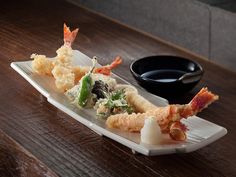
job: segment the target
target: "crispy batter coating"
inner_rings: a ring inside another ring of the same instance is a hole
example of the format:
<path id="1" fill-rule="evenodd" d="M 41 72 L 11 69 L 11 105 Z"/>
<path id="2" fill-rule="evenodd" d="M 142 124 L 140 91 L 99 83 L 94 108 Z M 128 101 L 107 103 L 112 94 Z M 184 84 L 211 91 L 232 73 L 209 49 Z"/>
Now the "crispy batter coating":
<path id="1" fill-rule="evenodd" d="M 181 105 L 169 105 L 165 107 L 158 107 L 154 109 L 151 109 L 143 113 L 124 114 L 120 114 L 112 115 L 107 119 L 106 123 L 109 128 L 116 128 L 124 130 L 133 132 L 134 131 L 140 131 L 144 124 L 145 119 L 150 116 L 154 117 L 161 129 L 163 133 L 169 133 L 171 138 L 175 140 L 181 140 L 181 141 L 186 139 L 186 135 L 185 133 L 187 129 L 180 121 L 183 118 L 187 118 L 196 114 L 218 99 L 218 95 L 213 94 L 206 88 L 202 88 L 197 95 L 193 98 L 189 104 Z M 142 102 L 138 103 L 142 105 Z"/>
<path id="2" fill-rule="evenodd" d="M 168 105 L 167 107 L 159 108 L 157 108 L 154 110 L 143 113 L 135 113 L 129 114 L 127 113 L 112 115 L 107 119 L 106 123 L 109 128 L 116 128 L 121 129 L 126 131 L 135 132 L 139 132 L 143 126 L 144 124 L 145 119 L 151 116 L 153 116 L 155 119 L 159 124 L 162 130 L 166 129 L 168 124 L 167 119 L 168 116 L 170 112 L 170 108 Z"/>
<path id="3" fill-rule="evenodd" d="M 64 24 L 63 30 L 64 32 L 64 45 L 63 45 L 56 51 L 57 55 L 55 58 L 51 59 L 48 58 L 44 55 L 39 55 L 35 54 L 31 55 L 32 60 L 33 58 L 32 64 L 32 70 L 38 74 L 45 75 L 53 75 L 55 79 L 55 83 L 57 88 L 62 91 L 65 91 L 73 87 L 75 83 L 75 73 L 73 72 L 72 65 L 73 50 L 72 50 L 71 46 L 78 32 L 78 28 L 72 31 Z"/>
<path id="4" fill-rule="evenodd" d="M 55 79 L 55 83 L 57 88 L 61 91 L 65 91 L 71 88 L 76 84 L 74 84 L 75 78 L 75 74 L 73 73 L 71 68 L 70 67 L 66 67 L 61 65 L 58 65 L 53 68 L 52 73 Z"/>
<path id="5" fill-rule="evenodd" d="M 48 59 L 45 55 L 41 55 L 33 54 L 32 53 L 31 58 L 35 60 L 32 61 L 32 67 L 33 71 L 37 73 L 37 74 L 44 75 L 52 75 L 51 72 L 54 67 L 53 61 L 52 59 Z"/>
<path id="6" fill-rule="evenodd" d="M 126 99 L 128 103 L 134 107 L 135 111 L 136 112 L 143 113 L 156 108 L 158 107 L 156 106 L 140 95 L 136 92 L 127 92 L 125 93 L 126 95 Z"/>
<path id="7" fill-rule="evenodd" d="M 80 66 L 74 66 L 72 70 L 75 75 L 75 83 L 77 83 L 88 71 L 89 73 L 89 71 L 91 67 L 85 66 L 84 67 Z"/>
<path id="8" fill-rule="evenodd" d="M 114 88 L 118 90 L 120 89 L 124 89 L 126 97 L 126 101 L 129 102 L 127 103 L 133 107 L 135 112 L 142 113 L 146 112 L 154 109 L 158 107 L 156 106 L 140 95 L 138 93 L 137 89 L 134 87 L 130 85 L 124 84 L 116 84 L 118 85 Z"/>
<path id="9" fill-rule="evenodd" d="M 57 65 L 72 66 L 72 62 L 73 52 L 72 48 L 64 45 L 65 46 L 61 46 L 56 52 L 57 54 L 55 62 L 54 60 L 54 64 L 55 66 Z"/>
<path id="10" fill-rule="evenodd" d="M 61 91 L 65 91 L 73 87 L 75 83 L 75 74 L 73 73 L 72 64 L 72 55 L 73 51 L 72 51 L 71 47 L 65 46 L 61 46 L 57 51 L 57 55 L 54 59 L 50 59 L 48 58 L 44 55 L 38 55 L 34 54 L 30 57 L 33 58 L 32 64 L 32 68 L 35 73 L 42 75 L 52 75 L 55 79 L 55 83 L 57 88 Z M 75 70 L 78 71 L 78 70 L 79 69 Z"/>

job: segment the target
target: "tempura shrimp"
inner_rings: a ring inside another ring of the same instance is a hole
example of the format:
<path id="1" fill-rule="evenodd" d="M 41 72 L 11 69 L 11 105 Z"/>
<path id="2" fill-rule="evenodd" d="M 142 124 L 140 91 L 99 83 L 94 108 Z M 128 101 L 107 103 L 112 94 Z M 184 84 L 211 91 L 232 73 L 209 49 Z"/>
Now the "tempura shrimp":
<path id="1" fill-rule="evenodd" d="M 106 123 L 109 128 L 116 128 L 132 132 L 139 132 L 143 126 L 146 118 L 152 116 L 155 118 L 161 129 L 163 133 L 169 133 L 170 137 L 175 140 L 186 140 L 186 135 L 185 133 L 187 130 L 186 126 L 179 121 L 183 118 L 187 118 L 196 114 L 213 102 L 218 99 L 218 96 L 210 92 L 207 88 L 203 88 L 191 101 L 189 104 L 181 105 L 169 105 L 165 107 L 157 107 L 144 113 L 122 114 L 118 114 L 108 117 Z"/>
<path id="2" fill-rule="evenodd" d="M 72 51 L 73 53 L 71 46 L 78 32 L 78 29 L 76 29 L 71 32 L 69 28 L 64 23 L 64 45 L 62 46 L 56 51 L 57 55 L 56 57 L 52 58 L 48 58 L 44 55 L 32 54 L 31 57 L 33 59 L 32 64 L 32 68 L 35 73 L 42 75 L 52 75 L 52 71 L 55 66 L 59 64 L 68 65 L 72 64 L 71 63 L 72 57 Z"/>
<path id="3" fill-rule="evenodd" d="M 54 65 L 58 65 L 58 64 L 66 66 L 71 66 L 72 64 L 73 51 L 71 47 L 75 39 L 79 29 L 77 27 L 76 29 L 72 31 L 64 23 L 64 29 L 63 27 L 64 35 L 64 45 L 59 48 L 56 52 L 57 54 L 55 62 L 54 60 Z"/>
<path id="4" fill-rule="evenodd" d="M 93 73 L 99 73 L 105 75 L 109 75 L 111 74 L 111 70 L 113 69 L 122 63 L 122 60 L 120 56 L 116 56 L 118 57 L 115 57 L 114 61 L 109 65 L 102 66 L 94 69 Z M 73 68 L 73 72 L 75 75 L 75 81 L 77 82 L 92 68 L 88 66 L 76 66 L 74 67 Z"/>
<path id="5" fill-rule="evenodd" d="M 78 28 L 72 31 L 70 31 L 69 27 L 67 27 L 64 23 L 64 45 L 60 48 L 57 51 L 57 55 L 55 61 L 52 63 L 54 63 L 54 67 L 52 71 L 52 73 L 55 79 L 55 83 L 57 88 L 62 91 L 65 91 L 71 88 L 75 85 L 75 75 L 73 71 L 72 64 L 73 51 L 71 47 L 72 44 L 78 32 Z"/>
<path id="6" fill-rule="evenodd" d="M 48 58 L 44 55 L 32 54 L 31 57 L 33 59 L 32 64 L 32 68 L 35 73 L 42 75 L 46 75 L 53 76 L 55 79 L 55 84 L 57 88 L 61 91 L 65 91 L 71 88 L 90 70 L 90 66 L 72 66 L 73 50 L 71 47 L 75 39 L 78 32 L 78 28 L 72 31 L 64 23 L 64 44 L 56 51 L 57 55 L 56 57 L 52 58 Z M 111 70 L 121 64 L 122 60 L 120 56 L 117 56 L 113 62 L 109 65 L 103 66 L 96 68 L 95 67 L 94 73 L 98 73 L 106 75 L 110 75 L 111 74 Z"/>

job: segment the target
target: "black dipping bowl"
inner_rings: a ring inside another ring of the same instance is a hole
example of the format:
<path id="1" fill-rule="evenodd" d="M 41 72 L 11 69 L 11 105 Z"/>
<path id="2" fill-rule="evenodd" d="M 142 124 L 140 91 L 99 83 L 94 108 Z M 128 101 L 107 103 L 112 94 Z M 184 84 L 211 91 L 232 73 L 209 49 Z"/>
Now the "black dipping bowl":
<path id="1" fill-rule="evenodd" d="M 203 70 L 200 64 L 191 60 L 184 58 L 176 56 L 168 56 L 164 55 L 162 56 L 152 56 L 139 59 L 133 62 L 130 66 L 131 73 L 141 86 L 153 93 L 156 94 L 166 95 L 181 94 L 185 93 L 191 90 L 200 80 L 203 74 Z"/>

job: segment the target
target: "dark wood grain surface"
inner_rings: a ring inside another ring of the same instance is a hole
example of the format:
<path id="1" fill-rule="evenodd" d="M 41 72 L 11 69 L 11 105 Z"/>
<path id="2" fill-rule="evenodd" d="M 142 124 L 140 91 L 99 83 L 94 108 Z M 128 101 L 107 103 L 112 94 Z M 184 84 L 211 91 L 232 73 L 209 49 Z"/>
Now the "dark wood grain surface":
<path id="1" fill-rule="evenodd" d="M 188 176 L 236 176 L 236 119 L 236 74 L 212 63 L 163 43 L 155 39 L 144 35 L 92 13 L 82 8 L 77 7 L 66 2 L 57 0 L 53 1 L 30 1 L 7 1 L 1 2 L 0 16 L 0 129 L 34 156 L 59 176 L 122 176 Z M 211 90 L 220 95 L 220 100 L 198 115 L 210 121 L 228 128 L 228 134 L 216 142 L 195 152 L 187 154 L 178 154 L 149 157 L 141 155 L 133 155 L 131 150 L 109 139 L 98 135 L 48 103 L 46 99 L 19 75 L 9 67 L 12 61 L 28 60 L 32 53 L 46 54 L 48 56 L 54 56 L 56 49 L 63 45 L 62 34 L 62 26 L 64 21 L 71 27 L 80 27 L 80 33 L 73 46 L 90 57 L 95 55 L 102 59 L 101 64 L 108 63 L 114 56 L 119 55 L 123 57 L 124 63 L 114 72 L 137 86 L 129 71 L 129 64 L 135 59 L 149 55 L 160 54 L 170 54 L 188 57 L 201 63 L 205 71 L 202 81 L 189 93 L 184 96 L 170 98 L 170 103 L 183 103 L 188 101 L 201 87 L 206 86 Z"/>
<path id="2" fill-rule="evenodd" d="M 41 176 L 59 177 L 55 173 L 46 166 L 36 158 L 29 152 L 26 150 L 14 140 L 7 135 L 2 131 L 0 129 L 0 173 L 1 177 L 19 177 L 26 176 L 43 177 Z"/>

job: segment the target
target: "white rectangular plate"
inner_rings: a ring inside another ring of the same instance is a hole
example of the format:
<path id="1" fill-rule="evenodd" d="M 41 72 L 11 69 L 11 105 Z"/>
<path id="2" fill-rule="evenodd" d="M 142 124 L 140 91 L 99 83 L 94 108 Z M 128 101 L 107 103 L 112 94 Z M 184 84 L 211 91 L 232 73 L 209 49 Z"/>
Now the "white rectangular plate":
<path id="1" fill-rule="evenodd" d="M 170 139 L 168 135 L 163 135 L 161 144 L 155 145 L 148 145 L 140 143 L 140 133 L 134 133 L 124 132 L 120 130 L 107 128 L 104 120 L 96 119 L 95 110 L 91 109 L 79 109 L 75 106 L 70 103 L 63 93 L 58 92 L 55 86 L 53 78 L 48 76 L 41 76 L 36 74 L 32 72 L 31 61 L 24 61 L 20 62 L 15 62 L 11 63 L 11 67 L 16 71 L 24 78 L 42 94 L 46 97 L 49 102 L 56 107 L 91 129 L 97 133 L 108 137 L 132 149 L 133 152 L 138 152 L 145 155 L 156 155 L 176 153 L 184 153 L 193 151 L 205 146 L 215 141 L 225 135 L 228 132 L 225 128 L 210 122 L 202 119 L 196 116 L 191 117 L 182 121 L 188 126 L 189 130 L 187 133 L 188 137 L 185 142 L 181 142 L 175 141 Z M 168 101 L 163 98 L 153 95 L 141 89 L 138 89 L 139 93 L 153 103 L 158 106 L 163 106 L 168 105 Z M 74 49 L 74 65 L 91 66 L 92 63 L 90 58 L 82 53 Z M 118 83 L 123 83 L 127 84 L 129 83 L 113 73 L 112 77 L 116 79 Z"/>

